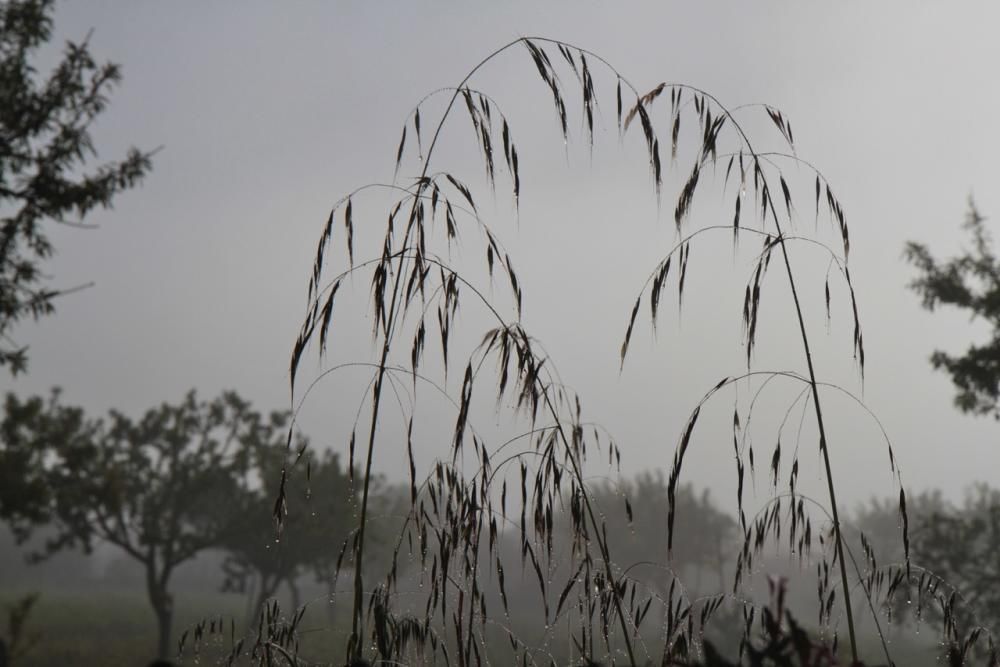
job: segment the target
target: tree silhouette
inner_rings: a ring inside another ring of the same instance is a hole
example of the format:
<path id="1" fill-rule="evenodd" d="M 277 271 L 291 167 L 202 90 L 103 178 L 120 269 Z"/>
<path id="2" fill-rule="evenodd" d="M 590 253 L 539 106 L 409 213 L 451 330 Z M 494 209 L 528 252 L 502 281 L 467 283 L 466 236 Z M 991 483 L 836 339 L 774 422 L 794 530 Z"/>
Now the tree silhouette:
<path id="1" fill-rule="evenodd" d="M 937 349 L 930 358 L 934 368 L 948 371 L 957 390 L 954 403 L 961 411 L 978 415 L 992 414 L 996 419 L 1000 419 L 1000 261 L 997 257 L 983 217 L 970 198 L 964 226 L 971 236 L 973 247 L 962 254 L 943 262 L 936 260 L 924 244 L 908 242 L 905 248 L 905 258 L 918 269 L 919 275 L 909 286 L 921 296 L 924 307 L 932 311 L 940 305 L 950 305 L 969 312 L 972 318 L 983 318 L 992 328 L 990 340 L 983 345 L 972 345 L 962 356 L 954 356 Z"/>
<path id="2" fill-rule="evenodd" d="M 1000 627 L 1000 559 L 996 558 L 1000 550 L 1000 491 L 980 483 L 970 489 L 961 505 L 946 504 L 922 515 L 913 534 L 913 551 L 916 562 L 927 570 L 927 585 L 915 591 L 922 596 L 917 602 L 920 610 L 926 609 L 931 617 L 940 620 L 951 618 L 950 622 L 967 632 L 981 626 L 991 629 Z"/>
<path id="3" fill-rule="evenodd" d="M 661 593 L 667 593 L 674 576 L 679 576 L 698 593 L 725 591 L 728 587 L 725 572 L 726 566 L 740 546 L 736 520 L 717 508 L 706 490 L 698 495 L 690 484 L 681 485 L 676 492 L 677 519 L 671 568 L 666 568 L 668 541 L 662 518 L 668 514 L 670 503 L 667 483 L 661 471 L 654 475 L 647 472 L 637 475 L 634 480 L 623 482 L 618 489 L 609 485 L 594 488 L 594 497 L 608 519 L 608 537 L 617 546 L 616 557 L 619 566 L 639 577 L 644 571 L 650 575 L 642 578 L 650 580 Z M 706 573 L 708 586 L 702 591 Z"/>
<path id="4" fill-rule="evenodd" d="M 89 158 L 97 155 L 88 128 L 106 107 L 108 91 L 122 78 L 118 64 L 99 64 L 90 54 L 87 41 L 66 44 L 62 59 L 44 79 L 39 77 L 33 61 L 36 52 L 51 40 L 53 0 L 13 0 L 0 4 L 0 211 L 0 366 L 8 365 L 13 374 L 25 370 L 28 350 L 10 338 L 10 331 L 17 322 L 53 313 L 55 297 L 66 291 L 49 287 L 40 266 L 53 252 L 45 222 L 75 225 L 96 207 L 109 207 L 117 194 L 136 185 L 151 168 L 150 154 L 132 148 L 123 161 L 107 163 L 85 173 Z"/>
<path id="5" fill-rule="evenodd" d="M 0 430 L 0 468 L 5 483 L 0 484 L 0 517 L 8 520 L 19 539 L 27 539 L 37 526 L 50 523 L 55 532 L 38 559 L 64 548 L 81 547 L 89 551 L 96 540 L 114 544 L 144 567 L 147 593 L 158 623 L 158 657 L 168 657 L 173 611 L 170 578 L 178 566 L 205 549 L 218 546 L 232 523 L 249 463 L 248 453 L 264 446 L 284 446 L 284 417 L 279 414 L 266 421 L 235 393 L 228 392 L 211 401 L 199 401 L 192 390 L 180 403 L 152 408 L 137 422 L 113 410 L 105 420 L 87 418 L 82 409 L 60 405 L 58 391 L 47 400 L 38 397 L 22 400 L 8 394 Z"/>
<path id="6" fill-rule="evenodd" d="M 260 442 L 250 453 L 251 474 L 257 480 L 248 480 L 245 491 L 236 503 L 237 510 L 235 519 L 228 529 L 222 545 L 228 554 L 223 566 L 225 574 L 224 589 L 245 592 L 253 590 L 253 601 L 247 615 L 259 613 L 265 602 L 274 596 L 283 584 L 290 588 L 295 608 L 300 604 L 297 580 L 311 572 L 319 579 L 334 567 L 351 527 L 351 504 L 355 499 L 355 491 L 337 455 L 328 452 L 314 460 L 289 460 L 289 451 L 282 442 Z M 294 466 L 291 477 L 298 478 L 294 490 L 287 499 L 288 509 L 286 524 L 280 539 L 274 539 L 271 513 L 282 470 Z M 306 441 L 301 438 L 292 455 L 305 450 Z"/>

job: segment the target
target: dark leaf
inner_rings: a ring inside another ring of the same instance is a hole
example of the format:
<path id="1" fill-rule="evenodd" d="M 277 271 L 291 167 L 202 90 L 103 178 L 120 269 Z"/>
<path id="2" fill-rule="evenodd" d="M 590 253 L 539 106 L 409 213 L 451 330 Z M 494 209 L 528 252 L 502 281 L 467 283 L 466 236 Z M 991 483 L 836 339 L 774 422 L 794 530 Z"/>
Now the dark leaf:
<path id="1" fill-rule="evenodd" d="M 405 145 L 406 137 L 407 130 L 405 125 L 404 125 L 400 142 L 397 151 L 395 171 L 398 172 L 402 157 Z"/>
<path id="2" fill-rule="evenodd" d="M 623 108 L 622 104 L 621 83 L 621 79 L 618 77 L 616 89 L 617 113 L 617 118 L 619 133 L 623 132 L 622 131 L 622 114 Z"/>
<path id="3" fill-rule="evenodd" d="M 689 211 L 698 182 L 700 174 L 700 162 L 696 162 L 689 177 L 684 186 L 679 197 L 675 211 L 675 222 L 678 229 L 680 229 L 683 219 Z"/>
<path id="4" fill-rule="evenodd" d="M 771 463 L 772 484 L 776 489 L 777 483 L 780 463 L 781 449 L 780 437 L 773 452 Z"/>
<path id="5" fill-rule="evenodd" d="M 346 204 L 345 213 L 345 225 L 347 236 L 347 246 L 349 258 L 349 263 L 353 268 L 353 228 L 352 207 L 352 203 L 351 199 L 348 199 Z"/>
<path id="6" fill-rule="evenodd" d="M 325 352 L 329 329 L 331 321 L 334 301 L 334 298 L 342 282 L 339 280 L 333 284 L 331 288 L 325 304 L 322 310 L 322 320 L 320 332 L 320 354 Z"/>
<path id="7" fill-rule="evenodd" d="M 685 243 L 681 249 L 680 270 L 678 284 L 678 300 L 680 304 L 682 301 L 686 275 L 686 269 L 690 253 L 690 243 Z"/>
<path id="8" fill-rule="evenodd" d="M 662 183 L 661 168 L 659 145 L 658 139 L 655 139 L 653 144 L 652 153 L 652 160 L 656 193 L 659 200 Z"/>
<path id="9" fill-rule="evenodd" d="M 779 175 L 780 184 L 782 191 L 787 214 L 791 219 L 791 214 L 790 210 L 791 204 L 791 198 L 789 189 L 787 184 L 783 176 Z"/>
<path id="10" fill-rule="evenodd" d="M 733 221 L 733 238 L 734 244 L 737 242 L 740 223 L 741 205 L 742 195 L 738 192 L 736 197 L 734 218 Z"/>
<path id="11" fill-rule="evenodd" d="M 676 159 L 677 155 L 678 144 L 680 123 L 680 115 L 678 112 L 674 117 L 671 136 L 671 153 L 672 159 Z"/>
<path id="12" fill-rule="evenodd" d="M 826 315 L 829 323 L 831 316 L 830 306 L 831 300 L 829 282 L 829 276 L 827 276 L 824 287 L 825 295 L 825 299 Z"/>
<path id="13" fill-rule="evenodd" d="M 508 171 L 513 172 L 513 168 L 511 162 L 511 145 L 509 129 L 506 119 L 504 119 L 502 123 L 502 132 L 501 132 L 505 158 Z"/>
<path id="14" fill-rule="evenodd" d="M 414 126 L 418 144 L 418 154 L 422 155 L 421 136 L 421 131 L 420 114 L 419 107 L 416 107 L 414 114 Z"/>
<path id="15" fill-rule="evenodd" d="M 576 584 L 586 563 L 586 560 L 582 560 L 573 576 L 569 578 L 558 600 L 557 605 L 556 616 L 558 617 L 565 602 L 574 585 Z"/>
<path id="16" fill-rule="evenodd" d="M 816 212 L 815 210 L 817 220 L 818 220 L 819 204 L 820 200 L 821 188 L 820 179 L 817 174 L 815 182 L 815 202 Z"/>
<path id="17" fill-rule="evenodd" d="M 446 177 L 453 186 L 459 191 L 474 210 L 476 210 L 476 205 L 472 197 L 471 193 L 466 185 L 459 181 L 450 174 L 446 174 Z"/>
<path id="18" fill-rule="evenodd" d="M 637 299 L 633 308 L 623 344 L 622 345 L 620 355 L 621 360 L 620 367 L 623 368 L 625 358 L 639 307 L 641 298 L 641 294 Z"/>

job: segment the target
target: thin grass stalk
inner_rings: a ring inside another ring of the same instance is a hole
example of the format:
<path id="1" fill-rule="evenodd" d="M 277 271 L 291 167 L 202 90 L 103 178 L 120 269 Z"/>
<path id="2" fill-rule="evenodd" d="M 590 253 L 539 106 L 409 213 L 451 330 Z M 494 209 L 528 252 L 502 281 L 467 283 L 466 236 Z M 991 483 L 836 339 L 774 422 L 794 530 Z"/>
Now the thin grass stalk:
<path id="1" fill-rule="evenodd" d="M 472 655 L 472 644 L 474 631 L 473 627 L 475 618 L 477 593 L 481 597 L 483 593 L 478 586 L 478 571 L 482 532 L 482 523 L 477 520 L 475 530 L 475 536 L 473 542 L 473 560 L 471 572 L 472 576 L 472 592 L 470 602 L 466 647 L 465 651 L 467 658 Z M 482 506 L 479 511 L 485 510 L 485 503 L 481 500 Z"/>
<path id="2" fill-rule="evenodd" d="M 853 663 L 859 662 L 851 599 L 844 554 L 844 550 L 833 476 L 828 451 L 825 426 L 811 351 L 797 289 L 784 238 L 774 205 L 771 200 L 772 218 L 776 227 L 795 308 L 808 369 L 808 379 L 812 394 L 820 438 L 820 448 L 823 458 L 832 514 L 838 558 L 839 558 L 843 592 Z"/>
<path id="3" fill-rule="evenodd" d="M 394 323 L 403 306 L 400 293 L 400 285 L 404 271 L 404 262 L 409 258 L 402 253 L 398 259 L 397 272 L 385 322 L 383 347 L 373 391 L 373 410 L 370 425 L 358 532 L 355 551 L 354 593 L 351 636 L 348 642 L 349 660 L 360 660 L 362 656 L 363 612 L 364 591 L 362 566 L 368 502 L 375 438 L 381 402 L 381 393 L 390 350 Z M 488 62 L 501 53 L 523 42 L 528 42 L 530 38 L 519 38 L 500 47 L 484 58 L 471 69 L 455 89 L 437 126 L 432 140 L 427 150 L 402 243 L 403 248 L 407 248 L 416 219 L 416 208 L 420 200 L 421 191 L 426 187 L 426 176 L 432 155 L 442 128 L 462 89 L 472 76 Z M 584 493 L 584 502 L 602 554 L 608 579 L 613 584 L 615 580 L 611 566 L 609 550 L 602 537 L 598 522 L 588 499 Z M 613 587 L 613 595 L 618 616 L 631 665 L 637 665 L 630 639 L 627 625 L 617 590 Z M 571 452 L 575 477 L 583 482 L 582 472 Z M 559 428 L 560 437 L 567 451 L 571 450 L 560 423 Z M 544 393 L 549 410 L 558 421 L 558 416 L 546 393 Z"/>
<path id="4" fill-rule="evenodd" d="M 413 258 L 404 250 L 409 246 L 415 226 L 422 224 L 416 213 L 424 190 L 430 186 L 427 176 L 431 156 L 442 128 L 465 85 L 477 71 L 496 56 L 520 43 L 545 42 L 578 50 L 607 65 L 639 97 L 638 92 L 612 67 L 597 55 L 566 43 L 544 38 L 519 38 L 500 47 L 476 64 L 453 91 L 451 98 L 438 124 L 423 161 L 423 168 L 412 196 L 411 209 L 400 252 L 396 256 L 387 249 L 380 262 L 388 266 L 396 258 L 397 267 L 387 313 L 383 315 L 383 345 L 377 373 L 373 383 L 372 411 L 366 460 L 359 529 L 355 541 L 354 604 L 352 618 L 352 631 L 348 646 L 348 659 L 361 660 L 362 652 L 364 587 L 362 565 L 364 552 L 369 490 L 376 432 L 381 406 L 381 395 L 395 326 L 400 315 L 406 311 L 405 297 L 400 293 L 400 283 L 406 274 L 404 267 Z M 829 458 L 825 426 L 808 336 L 784 236 L 770 192 L 765 186 L 764 194 L 769 204 L 791 289 L 808 369 L 808 383 L 812 393 L 831 507 L 853 659 L 857 662 L 857 650 L 853 615 L 832 468 Z M 607 578 L 612 588 L 612 596 L 631 664 L 636 664 L 627 624 L 611 563 L 609 550 L 588 497 L 584 492 L 582 500 L 604 561 Z M 540 377 L 535 379 L 546 406 L 555 419 L 558 435 L 570 459 L 574 476 L 583 484 L 582 470 L 564 431 L 563 424 Z M 729 112 L 712 96 L 691 86 L 683 86 L 713 101 L 733 122 L 755 160 L 759 158 L 742 129 Z M 469 627 L 465 650 L 467 655 L 471 648 L 474 615 L 473 600 L 470 604 Z M 380 309 L 384 303 L 384 291 L 379 291 Z M 640 99 L 638 107 L 644 106 Z"/>
<path id="5" fill-rule="evenodd" d="M 616 579 L 611 568 L 611 562 L 610 551 L 603 535 L 603 531 L 599 530 L 599 524 L 587 494 L 583 492 L 583 504 L 586 509 L 595 533 L 595 538 L 599 546 L 607 577 L 612 587 L 612 594 L 616 609 L 616 614 L 619 619 L 630 662 L 635 667 L 637 664 L 625 619 L 625 615 L 621 605 L 621 599 L 616 584 Z M 582 485 L 584 478 L 579 463 L 576 459 L 568 442 L 561 423 L 557 422 L 556 428 L 560 438 L 570 454 L 569 459 L 573 466 L 573 473 Z M 545 400 L 551 412 L 555 412 L 546 392 Z"/>
<path id="6" fill-rule="evenodd" d="M 774 202 L 769 190 L 765 190 L 773 221 L 775 225 L 792 295 L 807 364 L 809 385 L 811 389 L 820 437 L 820 448 L 823 456 L 825 472 L 830 500 L 844 596 L 844 600 L 853 662 L 859 663 L 854 620 L 844 554 L 843 544 L 831 464 L 829 458 L 824 421 L 810 346 L 795 280 L 782 229 Z M 742 136 L 754 160 L 758 157 L 741 126 L 733 120 L 734 125 Z M 731 118 L 729 111 L 712 96 L 708 95 Z"/>
<path id="7" fill-rule="evenodd" d="M 764 195 L 770 208 L 771 216 L 777 230 L 777 241 L 781 247 L 783 262 L 786 269 L 807 364 L 809 385 L 811 390 L 820 438 L 820 448 L 822 452 L 834 526 L 837 554 L 840 561 L 840 569 L 853 663 L 858 663 L 858 657 L 855 627 L 844 555 L 841 531 L 831 464 L 829 459 L 824 419 L 818 391 L 819 382 L 816 377 L 808 336 L 798 294 L 797 287 L 786 246 L 786 239 L 781 226 L 770 190 L 765 188 Z M 748 137 L 729 109 L 722 105 L 717 98 L 701 89 L 685 85 L 685 87 L 713 101 L 731 121 L 743 140 L 751 157 L 756 161 L 760 156 L 754 150 Z"/>
<path id="8" fill-rule="evenodd" d="M 852 549 L 848 546 L 845 553 L 850 557 L 854 570 L 858 578 L 858 583 L 865 592 L 866 599 L 883 652 L 890 667 L 894 667 L 895 663 L 891 657 L 887 639 L 878 618 L 874 602 L 874 592 L 864 578 L 860 565 Z M 836 522 L 832 514 L 819 502 L 811 497 L 800 494 L 782 494 L 773 498 L 771 502 L 779 500 L 785 497 L 795 498 L 796 497 L 804 499 L 825 514 L 832 524 Z M 757 516 L 767 511 L 767 504 L 757 514 Z M 800 380 L 809 384 L 806 378 Z M 843 554 L 839 553 L 837 558 L 842 558 Z M 757 519 L 756 515 L 753 520 Z"/>
<path id="9" fill-rule="evenodd" d="M 831 464 L 829 460 L 825 426 L 811 351 L 794 275 L 787 250 L 785 237 L 777 214 L 777 210 L 769 189 L 765 187 L 764 192 L 777 233 L 776 238 L 781 247 L 783 260 L 788 278 L 807 364 L 809 385 L 811 390 L 820 438 L 820 448 L 822 452 L 834 526 L 837 555 L 840 561 L 840 571 L 845 600 L 845 604 L 853 662 L 858 663 L 858 657 L 855 628 L 845 561 L 841 531 Z M 755 152 L 748 137 L 729 109 L 722 105 L 717 98 L 703 90 L 692 86 L 682 86 L 713 101 L 730 120 L 742 138 L 750 156 L 756 161 L 761 156 Z"/>
<path id="10" fill-rule="evenodd" d="M 357 543 L 355 551 L 354 596 L 352 618 L 352 632 L 348 644 L 349 659 L 357 661 L 361 659 L 361 639 L 363 608 L 363 583 L 362 562 L 372 462 L 380 406 L 381 392 L 390 350 L 391 336 L 398 309 L 397 300 L 402 279 L 405 258 L 402 253 L 398 260 L 397 276 L 393 283 L 393 289 L 386 320 L 383 346 L 373 392 L 373 409 L 370 425 Z M 456 88 L 438 124 L 425 158 L 402 244 L 402 248 L 407 248 L 416 218 L 416 208 L 419 202 L 432 155 L 444 123 L 459 94 L 460 90 L 472 75 L 490 59 L 520 40 L 516 40 L 498 49 L 477 64 Z"/>

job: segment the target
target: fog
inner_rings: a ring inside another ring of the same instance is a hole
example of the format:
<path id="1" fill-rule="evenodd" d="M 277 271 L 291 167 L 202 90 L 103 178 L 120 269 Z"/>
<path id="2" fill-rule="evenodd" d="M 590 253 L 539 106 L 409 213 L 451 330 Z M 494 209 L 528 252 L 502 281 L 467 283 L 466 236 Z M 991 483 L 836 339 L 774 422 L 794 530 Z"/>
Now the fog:
<path id="1" fill-rule="evenodd" d="M 47 267 L 59 287 L 95 281 L 96 287 L 61 301 L 56 315 L 15 331 L 16 340 L 31 347 L 31 373 L 3 382 L 19 394 L 42 393 L 59 384 L 68 400 L 99 412 L 112 407 L 135 413 L 194 387 L 207 394 L 235 387 L 261 407 L 288 406 L 287 361 L 304 308 L 305 287 L 315 242 L 332 203 L 366 182 L 391 180 L 395 150 L 406 115 L 428 91 L 455 84 L 489 50 L 522 34 L 561 38 L 601 54 L 642 90 L 664 80 L 695 84 L 730 105 L 764 101 L 782 110 L 795 127 L 798 154 L 819 167 L 835 188 L 851 220 L 852 258 L 867 349 L 864 397 L 896 443 L 906 484 L 957 493 L 998 463 L 993 423 L 961 416 L 951 405 L 952 387 L 926 362 L 933 349 L 961 350 L 985 331 L 956 312 L 926 313 L 905 286 L 914 274 L 900 259 L 904 241 L 921 239 L 943 256 L 958 251 L 966 198 L 972 193 L 987 217 L 1000 206 L 991 188 L 997 168 L 988 147 L 995 144 L 997 92 L 989 85 L 993 40 L 984 33 L 991 19 L 962 8 L 901 5 L 859 8 L 649 6 L 581 12 L 566 7 L 430 8 L 337 5 L 289 10 L 257 2 L 236 15 L 224 8 L 108 3 L 59 6 L 56 25 L 59 38 L 90 38 L 95 53 L 124 65 L 124 78 L 94 136 L 107 160 L 129 145 L 163 148 L 146 183 L 92 218 L 99 231 L 55 229 L 57 256 Z M 739 367 L 707 371 L 709 352 L 686 348 L 685 335 L 720 329 L 711 341 L 739 358 L 739 283 L 729 281 L 736 309 L 716 315 L 689 299 L 681 323 L 662 321 L 656 346 L 638 337 L 635 346 L 663 371 L 648 374 L 630 363 L 619 378 L 616 358 L 631 301 L 655 260 L 641 248 L 673 244 L 671 190 L 658 212 L 638 139 L 617 148 L 611 103 L 601 111 L 599 142 L 591 159 L 578 125 L 571 146 L 563 152 L 552 111 L 517 118 L 526 182 L 517 226 L 502 200 L 491 222 L 527 250 L 515 260 L 526 276 L 526 324 L 549 347 L 564 378 L 579 391 L 593 418 L 609 427 L 626 447 L 626 470 L 665 465 L 680 423 L 704 390 Z M 510 104 L 545 94 L 526 54 L 517 51 L 488 66 L 478 84 Z M 542 257 L 554 251 L 580 257 L 581 274 L 601 279 L 571 310 L 577 316 L 551 318 L 547 286 L 580 284 L 544 266 Z M 860 427 L 837 446 L 836 466 L 845 468 L 870 456 L 870 429 Z M 858 502 L 885 483 L 880 459 L 845 485 L 844 496 Z M 817 364 L 820 376 L 842 378 L 839 368 L 850 365 L 849 340 Z M 692 279 L 699 291 L 712 283 L 707 260 Z M 795 330 L 786 327 L 776 335 L 791 352 Z M 461 119 L 443 165 L 461 146 Z M 389 475 L 406 472 L 384 460 Z M 798 354 L 781 364 L 802 365 Z M 330 425 L 317 421 L 317 438 Z"/>
<path id="2" fill-rule="evenodd" d="M 864 375 L 852 347 L 853 323 L 847 287 L 833 279 L 830 322 L 822 300 L 829 260 L 814 247 L 796 247 L 793 255 L 819 379 L 845 389 L 825 393 L 832 468 L 841 506 L 853 511 L 869 500 L 899 494 L 882 431 L 890 438 L 903 487 L 917 491 L 937 489 L 954 501 L 1000 466 L 996 422 L 959 413 L 949 378 L 928 363 L 934 349 L 959 352 L 990 334 L 986 325 L 954 310 L 925 311 L 908 285 L 916 271 L 902 259 L 903 244 L 915 239 L 946 258 L 968 246 L 961 225 L 970 195 L 990 221 L 1000 214 L 994 146 L 1000 145 L 1000 91 L 992 83 L 1000 53 L 994 34 L 1000 8 L 906 3 L 824 6 L 778 3 L 597 5 L 510 3 L 501 6 L 331 3 L 309 5 L 104 2 L 58 5 L 55 43 L 87 36 L 97 57 L 122 63 L 124 79 L 93 131 L 101 159 L 116 159 L 130 146 L 158 150 L 145 183 L 87 219 L 99 229 L 52 228 L 56 256 L 45 267 L 55 287 L 94 286 L 59 300 L 55 314 L 17 327 L 11 336 L 30 350 L 28 373 L 0 378 L 0 388 L 25 396 L 63 387 L 63 400 L 98 415 L 115 408 L 133 416 L 195 388 L 205 398 L 233 388 L 261 410 L 297 408 L 311 381 L 338 364 L 379 360 L 371 336 L 369 274 L 344 282 L 325 361 L 312 348 L 304 355 L 295 399 L 289 394 L 289 357 L 307 307 L 306 289 L 319 236 L 333 204 L 367 183 L 406 183 L 418 174 L 415 152 L 393 173 L 402 127 L 410 122 L 409 151 L 415 151 L 411 112 L 421 102 L 425 146 L 445 107 L 448 95 L 423 96 L 457 84 L 483 57 L 517 37 L 536 35 L 562 40 L 600 55 L 642 93 L 662 82 L 695 85 L 731 109 L 761 102 L 780 110 L 795 130 L 795 154 L 819 170 L 845 209 L 850 227 L 850 266 L 864 338 Z M 577 98 L 569 99 L 569 141 L 564 144 L 550 96 L 525 49 L 515 48 L 490 61 L 469 84 L 489 94 L 510 120 L 521 163 L 521 192 L 516 209 L 505 175 L 490 195 L 467 117 L 457 112 L 443 126 L 434 168 L 459 174 L 476 188 L 480 213 L 510 253 L 524 292 L 522 324 L 544 347 L 551 368 L 582 400 L 584 420 L 614 439 L 621 452 L 620 466 L 598 456 L 586 470 L 592 480 L 615 485 L 645 471 L 668 470 L 689 415 L 718 380 L 747 372 L 742 326 L 743 295 L 761 242 L 707 234 L 693 243 L 682 304 L 672 281 L 653 331 L 645 300 L 623 365 L 619 353 L 633 303 L 659 260 L 679 241 L 673 211 L 695 146 L 683 142 L 677 160 L 666 160 L 659 201 L 638 127 L 619 139 L 614 100 L 615 76 L 594 66 L 599 99 L 593 148 L 588 142 Z M 804 461 L 799 489 L 825 503 L 827 490 L 815 432 L 795 385 L 777 382 L 762 396 L 748 436 L 761 462 L 747 492 L 754 511 L 770 496 L 767 462 L 778 437 Z M 735 513 L 732 413 L 736 403 L 744 408 L 760 385 L 744 380 L 705 403 L 682 477 Z M 324 376 L 304 399 L 297 423 L 315 444 L 346 456 L 351 430 L 364 431 L 371 369 L 351 368 Z M 805 372 L 805 359 L 784 274 L 772 268 L 767 280 L 753 368 Z M 418 478 L 427 475 L 453 435 L 456 407 L 429 389 L 413 400 Z M 463 300 L 445 388 L 457 398 L 467 358 L 490 324 L 489 312 Z M 355 198 L 355 254 L 362 259 L 377 257 L 391 199 L 376 192 Z M 812 211 L 812 171 L 792 165 L 788 179 L 801 190 L 794 231 L 835 246 L 840 240 L 828 213 Z M 502 443 L 530 426 L 485 390 L 473 408 L 472 422 L 490 442 Z M 691 228 L 732 223 L 732 200 L 712 197 L 723 189 L 723 169 L 708 174 L 690 215 Z M 373 468 L 394 484 L 410 480 L 403 445 L 379 451 Z M 781 141 L 765 114 L 745 109 L 749 138 L 773 149 Z M 480 275 L 479 285 L 506 316 L 515 312 L 505 283 Z M 394 407 L 380 424 L 386 443 L 403 442 L 407 417 Z M 461 251 L 481 241 L 470 234 L 451 252 L 457 267 L 480 268 Z M 442 372 L 436 331 L 428 334 L 428 374 Z M 331 253 L 344 265 L 344 240 L 339 217 Z M 398 360 L 408 364 L 410 340 L 404 342 Z"/>

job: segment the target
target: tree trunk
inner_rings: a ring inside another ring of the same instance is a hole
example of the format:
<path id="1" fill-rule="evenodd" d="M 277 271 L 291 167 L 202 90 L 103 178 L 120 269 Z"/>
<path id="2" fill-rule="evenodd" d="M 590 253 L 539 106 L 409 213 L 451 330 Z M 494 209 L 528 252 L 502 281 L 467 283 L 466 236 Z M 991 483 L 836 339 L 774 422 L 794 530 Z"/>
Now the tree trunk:
<path id="1" fill-rule="evenodd" d="M 156 577 L 155 560 L 151 560 L 146 565 L 147 592 L 156 617 L 158 634 L 157 657 L 161 659 L 169 659 L 171 655 L 171 646 L 170 648 L 173 610 L 173 599 L 167 589 L 166 583 L 168 570 L 160 577 Z"/>
<path id="2" fill-rule="evenodd" d="M 173 597 L 163 588 L 158 587 L 149 589 L 150 601 L 156 617 L 158 634 L 157 651 L 157 657 L 161 659 L 170 659 L 172 652 L 170 643 L 171 639 L 173 608 Z"/>
<path id="3" fill-rule="evenodd" d="M 290 591 L 291 597 L 292 610 L 297 611 L 301 605 L 301 593 L 298 585 L 293 577 L 288 579 L 287 584 Z"/>
<path id="4" fill-rule="evenodd" d="M 164 604 L 159 607 L 153 607 L 157 617 L 158 635 L 158 655 L 161 659 L 165 659 L 169 658 L 172 651 L 170 646 L 172 625 L 172 600 L 169 594 L 164 593 L 166 600 Z"/>

